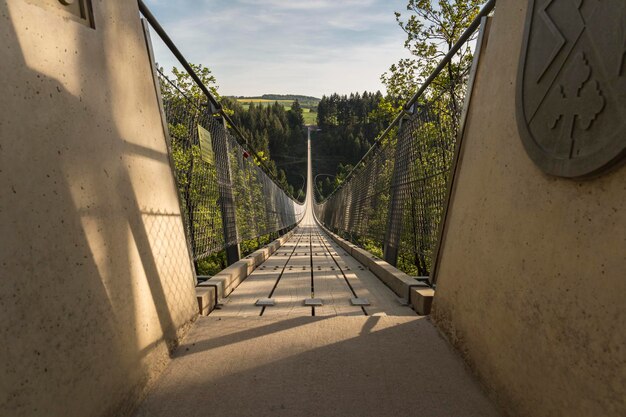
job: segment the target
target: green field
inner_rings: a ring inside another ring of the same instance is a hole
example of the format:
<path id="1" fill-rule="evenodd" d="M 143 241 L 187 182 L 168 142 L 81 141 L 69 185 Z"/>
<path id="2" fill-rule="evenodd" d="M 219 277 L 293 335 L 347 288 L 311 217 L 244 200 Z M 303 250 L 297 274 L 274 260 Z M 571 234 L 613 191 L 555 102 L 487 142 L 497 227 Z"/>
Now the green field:
<path id="1" fill-rule="evenodd" d="M 290 104 L 294 101 L 292 100 L 273 100 L 269 99 L 251 98 L 238 98 L 237 100 L 242 103 L 266 103 L 273 104 L 274 102 L 278 102 L 281 104 Z"/>
<path id="2" fill-rule="evenodd" d="M 280 99 L 254 98 L 239 97 L 237 100 L 247 110 L 252 102 L 256 105 L 269 106 L 277 102 L 283 106 L 286 110 L 290 110 L 294 100 Z M 303 100 L 298 99 L 303 110 L 303 116 L 306 125 L 315 125 L 317 122 L 317 115 L 316 110 L 319 99 L 312 98 L 308 98 Z"/>

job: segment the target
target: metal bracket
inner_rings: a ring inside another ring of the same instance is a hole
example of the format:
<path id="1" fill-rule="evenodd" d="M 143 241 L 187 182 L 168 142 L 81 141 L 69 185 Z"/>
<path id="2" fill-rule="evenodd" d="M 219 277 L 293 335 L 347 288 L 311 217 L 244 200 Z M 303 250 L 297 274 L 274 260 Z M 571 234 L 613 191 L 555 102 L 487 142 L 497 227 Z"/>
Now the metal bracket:
<path id="1" fill-rule="evenodd" d="M 356 297 L 358 298 L 351 298 L 351 304 L 354 306 L 370 306 L 371 304 L 368 299 L 364 298 L 360 298 Z"/>
<path id="2" fill-rule="evenodd" d="M 413 103 L 408 109 L 403 109 L 402 112 L 402 116 L 399 121 L 398 128 L 401 129 L 404 122 L 409 120 L 415 113 L 416 112 L 417 104 Z"/>
<path id="3" fill-rule="evenodd" d="M 208 109 L 211 115 L 216 116 L 221 116 L 221 108 L 219 108 L 212 103 L 213 102 L 210 102 L 206 103 Z"/>
<path id="4" fill-rule="evenodd" d="M 258 299 L 255 303 L 256 306 L 260 306 L 264 307 L 275 306 L 275 300 L 272 298 L 260 298 L 262 299 Z"/>

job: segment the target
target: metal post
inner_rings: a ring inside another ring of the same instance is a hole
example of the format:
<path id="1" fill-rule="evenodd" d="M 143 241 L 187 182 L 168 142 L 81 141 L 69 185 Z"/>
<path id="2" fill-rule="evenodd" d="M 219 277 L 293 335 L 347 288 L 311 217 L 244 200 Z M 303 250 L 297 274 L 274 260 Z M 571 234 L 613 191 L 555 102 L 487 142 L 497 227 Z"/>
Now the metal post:
<path id="1" fill-rule="evenodd" d="M 227 135 L 227 125 L 225 119 L 220 116 L 215 117 L 224 125 L 224 130 L 219 132 L 219 136 L 212 141 L 213 151 L 216 156 L 215 160 L 219 193 L 219 204 L 221 213 L 226 255 L 228 265 L 235 263 L 241 258 L 238 232 L 236 218 L 236 207 L 233 193 L 232 174 L 230 159 L 231 151 Z M 216 110 L 210 102 L 209 105 L 210 110 L 214 115 Z"/>
<path id="2" fill-rule="evenodd" d="M 391 182 L 392 192 L 389 205 L 388 218 L 385 239 L 383 243 L 384 260 L 391 265 L 396 266 L 397 262 L 402 231 L 402 226 L 405 198 L 403 198 L 408 189 L 408 183 L 404 179 L 408 173 L 409 163 L 409 150 L 411 134 L 403 134 L 404 130 L 403 128 L 404 122 L 415 112 L 415 104 L 413 104 L 400 121 L 397 135 L 398 135 L 396 147 L 394 168 Z"/>

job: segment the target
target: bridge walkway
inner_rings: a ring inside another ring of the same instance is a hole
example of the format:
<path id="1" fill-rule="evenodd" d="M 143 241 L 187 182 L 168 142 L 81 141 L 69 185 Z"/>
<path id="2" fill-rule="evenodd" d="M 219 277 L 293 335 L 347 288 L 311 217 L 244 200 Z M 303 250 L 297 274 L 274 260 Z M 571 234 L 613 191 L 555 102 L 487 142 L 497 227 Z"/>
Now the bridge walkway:
<path id="1" fill-rule="evenodd" d="M 225 301 L 222 307 L 206 317 L 200 317 L 137 412 L 135 417 L 278 416 L 296 417 L 327 416 L 381 417 L 413 415 L 423 417 L 494 417 L 499 415 L 459 358 L 426 317 L 417 316 L 413 310 L 401 304 L 396 295 L 356 260 L 341 249 L 316 223 L 313 216 L 311 180 L 308 181 L 306 213 L 300 224 L 287 242 L 249 276 Z M 276 305 L 263 307 L 255 304 L 261 298 L 272 298 Z M 370 305 L 353 305 L 352 298 L 366 299 Z M 321 300 L 322 305 L 306 306 L 304 300 Z M 309 144 L 309 180 L 311 176 Z"/>
<path id="2" fill-rule="evenodd" d="M 372 273 L 342 249 L 317 226 L 305 225 L 297 228 L 289 240 L 271 257 L 251 274 L 224 303 L 220 308 L 212 313 L 212 317 L 245 317 L 258 316 L 276 318 L 311 316 L 376 316 L 380 315 L 403 316 L 415 316 L 413 310 L 401 304 L 401 300 Z M 275 302 L 275 306 L 256 306 L 257 300 L 267 298 Z M 305 300 L 321 300 L 322 306 L 305 306 Z M 352 305 L 354 298 L 370 304 L 365 306 Z"/>

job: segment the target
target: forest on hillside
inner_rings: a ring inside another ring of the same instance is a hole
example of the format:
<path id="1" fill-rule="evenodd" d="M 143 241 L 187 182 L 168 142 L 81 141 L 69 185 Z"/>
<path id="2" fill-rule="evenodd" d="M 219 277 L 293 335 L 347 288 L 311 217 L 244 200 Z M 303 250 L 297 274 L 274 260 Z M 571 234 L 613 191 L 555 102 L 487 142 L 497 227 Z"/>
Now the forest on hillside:
<path id="1" fill-rule="evenodd" d="M 304 123 L 303 112 L 298 100 L 294 101 L 289 110 L 277 102 L 271 105 L 266 105 L 251 103 L 245 107 L 235 99 L 229 98 L 223 98 L 222 105 L 233 112 L 232 118 L 234 122 L 249 140 L 252 146 L 267 164 L 287 191 L 299 200 L 304 202 L 304 184 L 306 173 L 306 127 Z"/>
<path id="2" fill-rule="evenodd" d="M 379 92 L 366 92 L 347 95 L 331 94 L 318 101 L 316 122 L 318 130 L 314 130 L 312 136 L 314 175 L 320 174 L 315 182 L 314 187 L 322 197 L 327 196 L 345 177 L 352 168 L 369 149 L 380 134 L 388 125 L 390 118 L 379 110 L 384 96 Z M 250 102 L 242 103 L 240 98 L 230 97 L 223 97 L 221 101 L 225 108 L 232 112 L 233 121 L 249 140 L 252 147 L 266 163 L 281 184 L 300 201 L 304 200 L 306 169 L 306 127 L 299 98 L 305 96 L 285 95 L 263 95 L 264 99 L 275 98 L 275 103 L 259 102 Z M 294 98 L 289 107 L 284 104 L 287 98 Z"/>
<path id="3" fill-rule="evenodd" d="M 292 102 L 297 101 L 299 102 L 300 106 L 310 108 L 315 108 L 321 99 L 315 97 L 309 96 L 289 94 L 264 94 L 260 96 L 245 97 L 241 96 L 236 98 L 241 99 L 246 99 L 255 100 L 255 99 L 271 101 L 288 101 Z"/>
<path id="4" fill-rule="evenodd" d="M 362 93 L 353 93 L 349 95 L 342 95 L 334 94 L 323 97 L 318 105 L 317 123 L 318 131 L 314 132 L 312 138 L 313 170 L 316 178 L 314 186 L 319 196 L 324 197 L 331 193 L 334 188 L 343 181 L 348 173 L 365 154 L 380 134 L 387 126 L 390 118 L 383 115 L 378 111 L 384 96 L 379 92 L 371 93 L 366 91 Z"/>
<path id="5" fill-rule="evenodd" d="M 378 111 L 384 96 L 379 92 L 366 92 L 347 95 L 332 94 L 324 97 L 317 103 L 317 129 L 312 135 L 314 175 L 319 174 L 314 185 L 320 196 L 325 197 L 341 182 L 352 168 L 370 148 L 376 139 L 389 123 L 389 118 Z M 266 103 L 249 102 L 244 104 L 238 98 L 222 97 L 223 106 L 233 112 L 232 119 L 249 140 L 252 146 L 264 160 L 286 189 L 301 202 L 304 198 L 306 171 L 306 128 L 303 116 L 303 110 L 297 95 L 273 95 L 270 97 L 283 102 Z M 286 108 L 284 101 L 290 96 L 296 99 Z"/>

